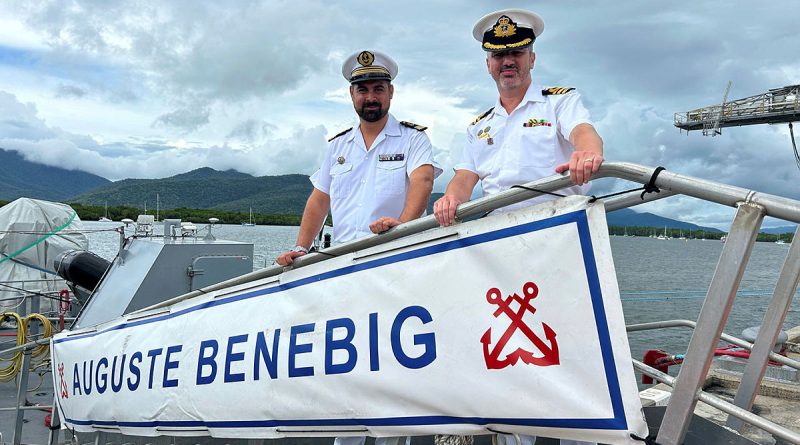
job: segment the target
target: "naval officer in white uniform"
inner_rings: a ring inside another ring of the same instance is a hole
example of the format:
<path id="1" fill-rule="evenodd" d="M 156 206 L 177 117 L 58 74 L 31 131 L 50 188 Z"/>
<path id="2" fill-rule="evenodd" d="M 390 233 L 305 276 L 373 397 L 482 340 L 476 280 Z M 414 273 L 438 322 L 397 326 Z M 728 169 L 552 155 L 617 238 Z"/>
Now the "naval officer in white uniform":
<path id="1" fill-rule="evenodd" d="M 603 144 L 577 91 L 569 87 L 543 87 L 532 82 L 531 74 L 535 59 L 532 45 L 545 29 L 542 18 L 533 12 L 517 9 L 507 9 L 488 14 L 480 19 L 473 28 L 473 37 L 480 42 L 486 53 L 486 67 L 496 84 L 499 96 L 494 106 L 476 118 L 467 129 L 467 140 L 461 162 L 454 167 L 455 175 L 448 185 L 445 194 L 434 203 L 434 212 L 438 222 L 443 226 L 454 224 L 456 207 L 470 198 L 473 188 L 480 179 L 484 196 L 507 190 L 513 185 L 522 184 L 568 170 L 574 186 L 558 192 L 565 194 L 586 194 L 588 188 L 585 184 L 599 168 L 603 160 Z M 537 439 L 533 436 L 498 434 L 497 445 L 533 445 Z M 497 210 L 502 212 L 550 199 L 554 196 L 546 195 Z M 563 439 L 561 445 L 588 443 Z"/>
<path id="2" fill-rule="evenodd" d="M 440 224 L 445 226 L 454 223 L 456 207 L 469 199 L 475 185 L 480 179 L 484 196 L 507 190 L 512 186 L 525 183 L 568 170 L 575 186 L 558 191 L 563 194 L 587 194 L 588 188 L 587 181 L 599 168 L 603 160 L 603 144 L 577 91 L 570 87 L 546 87 L 533 83 L 531 74 L 536 56 L 531 46 L 544 29 L 543 20 L 535 13 L 517 9 L 507 9 L 488 14 L 478 21 L 473 29 L 473 36 L 479 41 L 486 52 L 486 66 L 497 87 L 499 96 L 494 106 L 476 118 L 467 128 L 467 140 L 461 160 L 455 167 L 455 175 L 448 185 L 444 196 L 434 204 L 434 212 Z M 526 206 L 554 198 L 546 195 L 498 210 L 503 211 Z"/>
<path id="3" fill-rule="evenodd" d="M 284 266 L 291 264 L 294 258 L 306 254 L 330 210 L 333 221 L 333 242 L 342 243 L 374 233 L 380 233 L 402 223 L 418 218 L 424 214 L 432 189 L 433 180 L 442 172 L 433 159 L 431 143 L 422 126 L 408 122 L 397 121 L 388 111 L 394 91 L 392 81 L 398 73 L 397 64 L 387 55 L 377 51 L 360 51 L 347 58 L 342 67 L 342 75 L 351 83 L 350 94 L 355 110 L 359 117 L 359 126 L 341 132 L 332 138 L 319 169 L 311 178 L 314 188 L 307 202 L 295 247 L 279 256 L 275 262 Z"/>

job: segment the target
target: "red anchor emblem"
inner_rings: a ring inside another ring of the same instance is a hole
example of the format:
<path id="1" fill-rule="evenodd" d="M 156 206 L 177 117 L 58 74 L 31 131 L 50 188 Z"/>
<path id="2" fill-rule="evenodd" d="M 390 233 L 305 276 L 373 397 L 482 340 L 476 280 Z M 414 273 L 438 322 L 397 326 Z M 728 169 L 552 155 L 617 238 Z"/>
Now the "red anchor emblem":
<path id="1" fill-rule="evenodd" d="M 68 398 L 68 388 L 64 379 L 64 366 L 63 362 L 58 365 L 58 370 L 60 378 L 60 385 L 61 389 L 60 394 L 61 394 L 61 398 Z"/>
<path id="2" fill-rule="evenodd" d="M 500 369 L 510 366 L 514 366 L 520 359 L 527 364 L 539 366 L 559 365 L 559 356 L 558 345 L 555 338 L 556 334 L 546 323 L 542 323 L 546 339 L 549 341 L 549 345 L 538 336 L 522 319 L 527 310 L 532 314 L 537 311 L 529 302 L 538 295 L 538 287 L 532 282 L 527 282 L 523 287 L 524 297 L 519 297 L 516 293 L 504 299 L 499 289 L 493 287 L 487 291 L 486 298 L 489 303 L 498 306 L 493 315 L 497 317 L 502 313 L 510 319 L 511 323 L 497 342 L 494 348 L 490 350 L 491 338 L 491 327 L 484 333 L 480 340 L 483 345 L 484 357 L 487 369 Z M 542 354 L 539 358 L 530 351 L 519 348 L 502 358 L 499 357 L 509 340 L 518 329 L 525 335 Z M 519 304 L 519 308 L 515 313 L 510 306 L 513 300 Z"/>

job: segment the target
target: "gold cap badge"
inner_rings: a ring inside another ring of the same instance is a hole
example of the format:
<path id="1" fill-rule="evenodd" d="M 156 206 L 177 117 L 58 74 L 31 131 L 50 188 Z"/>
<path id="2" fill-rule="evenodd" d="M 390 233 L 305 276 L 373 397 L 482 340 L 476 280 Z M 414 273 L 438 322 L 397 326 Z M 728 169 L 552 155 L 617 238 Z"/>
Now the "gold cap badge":
<path id="1" fill-rule="evenodd" d="M 374 54 L 368 51 L 362 51 L 357 57 L 358 62 L 363 66 L 368 66 L 373 64 L 375 58 Z"/>
<path id="2" fill-rule="evenodd" d="M 512 36 L 516 34 L 516 27 L 515 25 L 508 16 L 501 16 L 498 20 L 493 30 L 495 37 L 508 37 Z"/>

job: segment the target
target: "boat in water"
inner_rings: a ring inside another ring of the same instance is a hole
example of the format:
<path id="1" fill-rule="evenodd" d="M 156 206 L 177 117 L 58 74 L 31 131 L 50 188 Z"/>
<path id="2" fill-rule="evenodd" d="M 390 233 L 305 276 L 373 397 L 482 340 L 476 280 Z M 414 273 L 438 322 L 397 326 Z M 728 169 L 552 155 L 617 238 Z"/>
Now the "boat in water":
<path id="1" fill-rule="evenodd" d="M 100 217 L 98 221 L 101 222 L 113 222 L 109 217 L 108 219 L 107 203 L 107 201 L 104 206 L 104 216 Z"/>
<path id="2" fill-rule="evenodd" d="M 800 202 L 634 164 L 605 162 L 596 177 L 616 177 L 647 186 L 645 190 L 601 200 L 575 196 L 440 229 L 432 216 L 406 223 L 386 233 L 334 246 L 299 258 L 290 270 L 275 266 L 251 272 L 253 251 L 204 252 L 217 244 L 211 231 L 182 230 L 180 222 L 166 223 L 162 240 L 144 230 L 120 231 L 120 253 L 95 280 L 80 281 L 82 252 L 67 260 L 73 298 L 87 298 L 74 322 L 50 339 L 53 414 L 49 442 L 173 443 L 177 439 L 213 445 L 247 440 L 316 438 L 327 445 L 333 436 L 472 435 L 484 443 L 497 431 L 613 443 L 641 443 L 647 438 L 660 444 L 699 443 L 753 443 L 753 435 L 740 435 L 744 423 L 759 429 L 766 438 L 800 444 L 800 427 L 790 418 L 776 422 L 769 412 L 751 413 L 759 392 L 777 373 L 769 363 L 778 363 L 787 376 L 800 369 L 797 359 L 773 352 L 797 288 L 800 271 L 800 244 L 791 243 L 764 320 L 752 320 L 761 327 L 751 342 L 722 333 L 764 216 L 800 223 Z M 698 320 L 672 320 L 625 326 L 614 267 L 604 213 L 677 194 L 686 195 L 737 208 Z M 631 358 L 626 333 L 677 327 L 694 330 L 686 354 L 648 363 Z M 459 206 L 457 217 L 463 220 L 570 185 L 569 177 L 557 175 Z M 737 383 L 729 400 L 704 390 L 721 339 L 739 346 L 750 358 L 729 370 Z M 632 369 L 662 384 L 639 393 Z M 17 409 L 11 443 L 21 443 L 22 418 L 31 410 Z M 30 362 L 23 353 L 18 371 L 22 387 L 27 387 Z M 704 404 L 724 413 L 716 423 L 705 420 Z M 16 351 L 32 351 L 44 341 L 21 344 Z M 677 377 L 660 370 L 680 365 Z"/>
<path id="3" fill-rule="evenodd" d="M 243 226 L 252 227 L 256 225 L 253 221 L 252 208 L 250 208 L 249 211 L 249 221 L 247 222 L 242 222 L 241 225 Z"/>

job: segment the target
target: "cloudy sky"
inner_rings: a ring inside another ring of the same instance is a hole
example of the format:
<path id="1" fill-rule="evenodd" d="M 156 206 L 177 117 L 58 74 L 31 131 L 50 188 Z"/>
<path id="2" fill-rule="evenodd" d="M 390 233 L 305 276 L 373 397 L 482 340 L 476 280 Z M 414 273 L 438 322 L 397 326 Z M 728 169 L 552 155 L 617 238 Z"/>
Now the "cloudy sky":
<path id="1" fill-rule="evenodd" d="M 734 81 L 729 98 L 740 98 L 800 82 L 799 37 L 795 1 L 716 1 L 672 2 L 628 0 L 609 2 L 569 0 L 527 2 L 451 1 L 362 2 L 344 1 L 201 1 L 13 0 L 0 2 L 0 147 L 22 153 L 29 160 L 92 173 L 111 179 L 164 177 L 206 166 L 221 170 L 234 169 L 257 176 L 290 173 L 313 174 L 326 146 L 326 139 L 357 122 L 340 69 L 345 56 L 364 49 L 379 49 L 393 55 L 400 67 L 392 109 L 394 116 L 428 126 L 438 161 L 449 171 L 461 153 L 467 123 L 494 104 L 497 89 L 485 70 L 484 53 L 470 35 L 473 23 L 487 12 L 507 7 L 530 8 L 544 17 L 546 30 L 536 43 L 535 83 L 579 88 L 604 140 L 607 160 L 635 162 L 800 200 L 799 173 L 795 165 L 787 125 L 729 128 L 716 138 L 679 132 L 673 125 L 674 113 L 720 102 L 728 80 Z M 636 209 L 726 229 L 734 211 L 688 198 L 671 198 Z M 614 181 L 597 184 L 595 192 L 621 189 Z M 437 180 L 435 189 L 442 191 L 451 176 L 448 172 Z"/>

